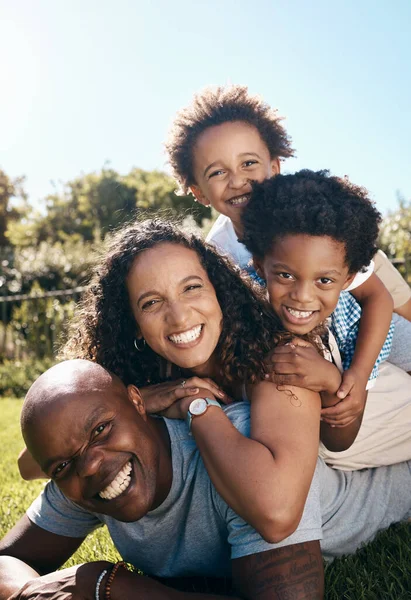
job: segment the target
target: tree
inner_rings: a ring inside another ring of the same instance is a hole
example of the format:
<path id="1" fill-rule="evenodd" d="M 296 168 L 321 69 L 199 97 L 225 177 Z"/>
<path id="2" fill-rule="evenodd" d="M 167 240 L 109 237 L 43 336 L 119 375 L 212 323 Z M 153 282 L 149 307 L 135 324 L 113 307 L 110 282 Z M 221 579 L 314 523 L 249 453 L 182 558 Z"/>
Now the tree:
<path id="1" fill-rule="evenodd" d="M 380 231 L 380 244 L 382 249 L 392 258 L 404 258 L 411 255 L 411 201 L 406 201 L 403 196 L 398 195 L 398 202 L 399 206 L 397 210 L 388 214 L 384 219 Z"/>
<path id="2" fill-rule="evenodd" d="M 7 233 L 10 223 L 21 219 L 27 211 L 27 197 L 24 191 L 23 186 L 25 178 L 21 177 L 10 179 L 3 170 L 0 169 L 0 247 L 4 247 L 10 244 Z"/>
<path id="3" fill-rule="evenodd" d="M 72 238 L 90 241 L 103 239 L 108 232 L 135 218 L 149 217 L 159 213 L 171 218 L 193 217 L 197 224 L 201 225 L 203 220 L 210 217 L 210 210 L 200 205 L 195 205 L 191 196 L 176 196 L 174 180 L 164 173 L 157 171 L 146 171 L 136 168 L 131 170 L 129 174 L 122 176 L 113 169 L 105 167 L 100 172 L 87 174 L 68 182 L 61 191 L 46 197 L 46 215 L 38 215 L 32 228 L 33 243 L 63 241 Z"/>

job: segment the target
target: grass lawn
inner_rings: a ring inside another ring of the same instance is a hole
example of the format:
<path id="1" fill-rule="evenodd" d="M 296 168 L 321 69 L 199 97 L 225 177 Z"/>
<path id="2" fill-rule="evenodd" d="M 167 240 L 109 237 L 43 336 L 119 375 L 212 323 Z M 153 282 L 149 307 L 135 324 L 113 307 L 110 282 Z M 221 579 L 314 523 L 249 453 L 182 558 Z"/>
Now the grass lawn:
<path id="1" fill-rule="evenodd" d="M 348 558 L 336 561 L 326 568 L 326 600 L 396 600 L 411 599 L 411 533 L 408 524 L 394 527 L 380 535 L 375 542 L 355 555 Z M 7 398 L 0 400 L 0 410 L 2 415 L 0 433 L 0 536 L 3 536 L 24 513 L 25 509 L 43 487 L 43 482 L 25 482 L 20 479 L 16 464 L 16 458 L 23 445 L 19 427 L 19 416 L 21 401 Z M 105 530 L 101 529 L 88 538 L 67 565 L 101 559 L 115 561 L 119 558 Z"/>

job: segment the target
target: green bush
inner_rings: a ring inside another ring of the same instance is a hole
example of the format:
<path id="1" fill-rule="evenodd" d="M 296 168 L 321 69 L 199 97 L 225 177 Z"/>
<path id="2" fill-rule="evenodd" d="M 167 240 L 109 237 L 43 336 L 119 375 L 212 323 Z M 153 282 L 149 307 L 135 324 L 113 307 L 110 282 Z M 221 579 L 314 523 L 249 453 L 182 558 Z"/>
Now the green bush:
<path id="1" fill-rule="evenodd" d="M 56 361 L 50 358 L 46 358 L 41 360 L 35 359 L 20 361 L 12 361 L 6 360 L 0 364 L 0 396 L 20 397 L 25 395 L 29 388 L 36 378 L 53 365 Z"/>

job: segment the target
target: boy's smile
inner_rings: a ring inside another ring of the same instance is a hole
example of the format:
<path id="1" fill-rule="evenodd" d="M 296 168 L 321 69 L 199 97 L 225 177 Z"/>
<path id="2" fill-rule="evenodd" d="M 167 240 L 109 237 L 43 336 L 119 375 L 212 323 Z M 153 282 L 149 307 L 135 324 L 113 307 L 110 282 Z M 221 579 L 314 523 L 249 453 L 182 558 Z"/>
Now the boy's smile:
<path id="1" fill-rule="evenodd" d="M 211 205 L 219 212 L 230 218 L 233 223 L 237 235 L 242 232 L 241 217 L 241 212 L 248 202 L 251 194 L 251 181 L 261 182 L 265 179 L 279 173 L 279 160 L 271 158 L 268 148 L 255 127 L 242 121 L 235 121 L 212 126 L 205 130 L 198 138 L 193 151 L 193 165 L 196 184 L 191 188 L 198 201 L 205 205 Z"/>
<path id="2" fill-rule="evenodd" d="M 344 244 L 327 236 L 314 236 L 299 234 L 289 234 L 276 241 L 262 261 L 256 261 L 256 265 L 266 281 L 270 303 L 286 329 L 300 335 L 308 333 L 327 318 L 334 310 L 337 304 L 340 292 L 348 286 L 352 278 L 345 263 L 346 253 Z"/>

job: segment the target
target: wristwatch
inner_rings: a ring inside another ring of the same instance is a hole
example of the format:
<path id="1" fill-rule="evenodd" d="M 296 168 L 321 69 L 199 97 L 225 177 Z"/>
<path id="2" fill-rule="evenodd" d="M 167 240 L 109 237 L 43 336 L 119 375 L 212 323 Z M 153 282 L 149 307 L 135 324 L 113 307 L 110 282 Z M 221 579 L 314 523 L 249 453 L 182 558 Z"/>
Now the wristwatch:
<path id="1" fill-rule="evenodd" d="M 188 426 L 189 432 L 191 435 L 191 429 L 192 419 L 199 416 L 203 415 L 207 410 L 209 406 L 213 405 L 222 408 L 219 402 L 213 399 L 207 398 L 196 398 L 190 403 L 186 417 L 186 421 Z"/>

